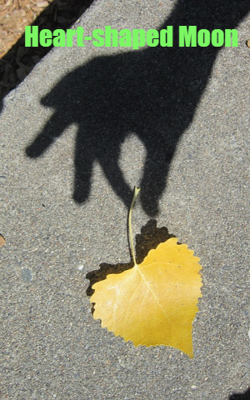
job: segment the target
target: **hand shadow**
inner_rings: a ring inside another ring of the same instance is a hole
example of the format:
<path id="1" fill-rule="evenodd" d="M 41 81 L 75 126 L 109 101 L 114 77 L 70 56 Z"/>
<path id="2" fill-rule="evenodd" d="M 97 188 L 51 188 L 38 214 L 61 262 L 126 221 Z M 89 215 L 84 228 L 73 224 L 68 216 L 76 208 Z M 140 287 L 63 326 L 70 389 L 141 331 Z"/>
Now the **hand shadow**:
<path id="1" fill-rule="evenodd" d="M 195 26 L 199 29 L 234 29 L 250 9 L 250 1 L 198 0 L 179 0 L 171 14 L 160 29 L 170 26 L 174 26 L 174 47 L 154 47 L 108 56 L 98 57 L 71 72 L 61 80 L 41 102 L 44 106 L 55 108 L 54 114 L 33 142 L 26 149 L 26 154 L 31 158 L 36 158 L 42 155 L 64 131 L 66 127 L 73 123 L 78 123 L 78 132 L 76 140 L 74 161 L 75 165 L 74 200 L 80 204 L 86 201 L 90 193 L 93 165 L 96 160 L 100 165 L 114 191 L 128 208 L 133 191 L 126 182 L 119 164 L 121 146 L 129 133 L 133 132 L 138 136 L 146 148 L 146 158 L 141 185 L 141 201 L 143 208 L 148 215 L 153 216 L 157 214 L 159 200 L 165 188 L 169 167 L 179 140 L 192 121 L 197 106 L 211 74 L 213 65 L 220 48 L 212 46 L 206 47 L 188 47 L 180 48 L 178 44 L 178 34 L 179 26 Z M 134 159 L 131 159 L 131 168 L 133 168 Z"/>

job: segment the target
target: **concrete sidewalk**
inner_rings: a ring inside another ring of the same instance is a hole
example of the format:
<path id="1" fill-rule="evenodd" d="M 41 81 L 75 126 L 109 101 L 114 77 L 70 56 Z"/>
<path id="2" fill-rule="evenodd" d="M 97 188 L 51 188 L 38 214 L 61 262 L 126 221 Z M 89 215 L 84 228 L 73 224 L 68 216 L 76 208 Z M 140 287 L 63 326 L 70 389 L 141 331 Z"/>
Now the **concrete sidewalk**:
<path id="1" fill-rule="evenodd" d="M 244 43 L 250 36 L 250 2 L 207 1 L 206 9 L 201 2 L 140 0 L 136 1 L 95 1 L 76 25 L 84 27 L 86 36 L 91 36 L 93 30 L 107 26 L 118 29 L 145 29 L 184 25 L 196 25 L 201 28 L 214 29 L 237 28 L 239 35 L 239 46 L 235 48 L 149 48 L 139 49 L 94 47 L 90 41 L 84 47 L 56 48 L 39 63 L 25 81 L 5 98 L 0 117 L 1 164 L 0 168 L 1 210 L 0 233 L 6 238 L 6 245 L 0 248 L 1 355 L 0 370 L 0 399 L 20 400 L 84 399 L 225 400 L 242 399 L 250 384 L 250 279 L 249 274 L 250 204 L 250 100 L 249 95 L 250 51 Z M 126 227 L 127 209 L 134 185 L 142 185 L 142 191 L 133 215 L 133 229 L 136 234 L 153 218 L 194 251 L 201 260 L 203 278 L 202 297 L 199 301 L 199 312 L 193 326 L 194 359 L 190 359 L 178 350 L 162 346 L 152 348 L 136 347 L 104 329 L 92 318 L 90 301 L 86 293 L 89 283 L 85 276 L 103 263 L 130 262 Z"/>

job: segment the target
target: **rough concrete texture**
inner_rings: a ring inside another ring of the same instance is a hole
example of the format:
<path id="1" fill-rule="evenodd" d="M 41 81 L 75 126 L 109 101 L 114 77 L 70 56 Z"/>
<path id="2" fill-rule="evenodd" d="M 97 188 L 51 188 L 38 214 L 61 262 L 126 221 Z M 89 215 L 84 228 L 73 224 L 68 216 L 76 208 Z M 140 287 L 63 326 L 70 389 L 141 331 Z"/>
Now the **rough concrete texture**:
<path id="1" fill-rule="evenodd" d="M 232 393 L 238 393 L 237 399 L 242 399 L 250 383 L 250 280 L 249 276 L 250 204 L 250 101 L 249 97 L 250 51 L 245 44 L 250 35 L 249 1 L 201 1 L 98 0 L 75 25 L 84 27 L 87 36 L 95 29 L 110 25 L 115 29 L 156 28 L 172 25 L 196 25 L 200 28 L 215 29 L 237 28 L 239 35 L 239 46 L 235 48 L 146 48 L 135 51 L 127 48 L 96 48 L 88 41 L 85 47 L 57 48 L 41 61 L 25 81 L 5 98 L 0 116 L 1 164 L 0 169 L 1 205 L 1 232 L 7 243 L 0 250 L 1 320 L 0 349 L 1 399 L 25 400 L 136 399 L 172 400 L 233 399 Z M 89 285 L 86 274 L 98 268 L 101 263 L 129 262 L 126 227 L 127 209 L 133 186 L 141 184 L 142 190 L 133 216 L 134 234 L 154 216 L 158 227 L 164 226 L 182 242 L 187 244 L 201 260 L 203 279 L 202 297 L 199 301 L 199 312 L 193 326 L 194 359 L 190 359 L 178 350 L 162 346 L 148 348 L 136 347 L 102 328 L 92 316 L 89 298 L 85 293 Z"/>

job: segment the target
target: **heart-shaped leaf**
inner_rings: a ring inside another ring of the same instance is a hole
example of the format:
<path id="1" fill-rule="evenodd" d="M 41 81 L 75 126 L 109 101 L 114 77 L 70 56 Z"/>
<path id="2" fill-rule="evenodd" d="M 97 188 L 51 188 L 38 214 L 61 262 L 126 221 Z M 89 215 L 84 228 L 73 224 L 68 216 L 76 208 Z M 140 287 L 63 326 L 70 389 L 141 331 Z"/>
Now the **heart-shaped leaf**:
<path id="1" fill-rule="evenodd" d="M 131 340 L 135 346 L 142 345 L 150 346 L 165 345 L 174 347 L 186 353 L 189 357 L 193 357 L 192 340 L 192 324 L 198 309 L 198 299 L 201 295 L 201 282 L 199 258 L 194 256 L 192 251 L 184 244 L 177 244 L 178 238 L 170 238 L 165 242 L 159 244 L 157 248 L 150 251 L 141 264 L 137 265 L 134 257 L 133 242 L 131 247 L 134 259 L 134 267 L 119 274 L 109 274 L 105 280 L 93 284 L 94 293 L 91 298 L 91 302 L 94 303 L 94 318 L 102 320 L 102 326 L 118 335 L 122 336 L 126 341 Z M 130 233 L 132 238 L 132 230 L 130 224 Z"/>

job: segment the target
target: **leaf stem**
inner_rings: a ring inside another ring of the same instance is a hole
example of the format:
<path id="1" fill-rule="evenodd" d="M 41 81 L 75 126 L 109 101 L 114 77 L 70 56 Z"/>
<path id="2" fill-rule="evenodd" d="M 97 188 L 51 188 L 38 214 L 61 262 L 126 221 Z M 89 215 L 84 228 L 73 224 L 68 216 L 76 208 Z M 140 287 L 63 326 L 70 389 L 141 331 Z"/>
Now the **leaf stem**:
<path id="1" fill-rule="evenodd" d="M 129 239 L 131 251 L 135 267 L 136 266 L 137 266 L 134 249 L 133 237 L 132 228 L 132 212 L 134 204 L 138 194 L 139 194 L 140 190 L 140 188 L 136 187 L 134 187 L 134 192 L 132 201 L 130 206 L 129 213 L 128 221 L 129 235 Z"/>

